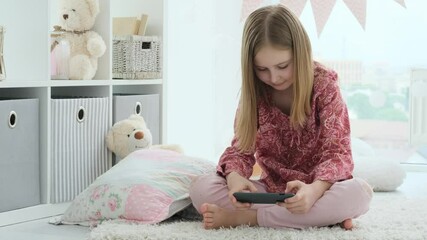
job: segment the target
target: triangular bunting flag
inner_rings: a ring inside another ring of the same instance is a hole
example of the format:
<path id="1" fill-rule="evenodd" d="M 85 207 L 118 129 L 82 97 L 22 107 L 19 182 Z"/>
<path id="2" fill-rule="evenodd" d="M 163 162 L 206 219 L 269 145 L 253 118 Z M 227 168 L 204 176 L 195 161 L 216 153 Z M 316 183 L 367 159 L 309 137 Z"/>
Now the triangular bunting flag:
<path id="1" fill-rule="evenodd" d="M 242 4 L 241 15 L 241 21 L 242 21 L 247 18 L 250 14 L 251 13 L 259 7 L 263 1 L 264 0 L 243 0 Z"/>
<path id="2" fill-rule="evenodd" d="M 331 13 L 336 2 L 336 0 L 311 0 L 311 3 L 314 16 L 315 19 L 317 32 L 317 33 L 319 37 Z"/>
<path id="3" fill-rule="evenodd" d="M 366 9 L 367 5 L 366 0 L 343 0 L 344 2 L 356 18 L 362 27 L 364 29 L 365 29 L 366 19 Z"/>
<path id="4" fill-rule="evenodd" d="M 394 0 L 401 5 L 405 8 L 406 8 L 405 0 Z"/>
<path id="5" fill-rule="evenodd" d="M 301 14 L 306 4 L 307 0 L 280 0 L 280 3 L 285 6 L 289 8 L 295 15 L 299 17 Z"/>

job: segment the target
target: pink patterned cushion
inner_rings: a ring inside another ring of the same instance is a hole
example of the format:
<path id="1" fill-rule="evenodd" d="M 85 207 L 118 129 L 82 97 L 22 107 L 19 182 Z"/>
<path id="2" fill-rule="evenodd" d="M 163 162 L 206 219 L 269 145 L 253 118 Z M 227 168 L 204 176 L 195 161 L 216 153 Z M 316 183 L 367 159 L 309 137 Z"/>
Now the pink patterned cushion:
<path id="1" fill-rule="evenodd" d="M 97 179 L 87 188 L 76 197 L 59 221 L 63 224 L 76 224 L 88 226 L 94 226 L 105 220 L 116 219 L 125 219 L 149 224 L 161 222 L 191 204 L 188 191 L 191 180 L 196 176 L 215 171 L 215 165 L 207 161 L 190 157 L 176 152 L 159 149 L 151 149 L 149 150 L 139 150 L 132 153 Z"/>
<path id="2" fill-rule="evenodd" d="M 174 199 L 163 192 L 149 186 L 143 185 L 139 185 L 132 188 L 131 192 L 128 197 L 126 204 L 125 211 L 125 219 L 136 220 L 146 223 L 154 223 L 158 222 L 157 219 L 164 219 L 168 218 L 169 212 L 164 210 L 168 210 L 170 205 L 173 203 Z"/>

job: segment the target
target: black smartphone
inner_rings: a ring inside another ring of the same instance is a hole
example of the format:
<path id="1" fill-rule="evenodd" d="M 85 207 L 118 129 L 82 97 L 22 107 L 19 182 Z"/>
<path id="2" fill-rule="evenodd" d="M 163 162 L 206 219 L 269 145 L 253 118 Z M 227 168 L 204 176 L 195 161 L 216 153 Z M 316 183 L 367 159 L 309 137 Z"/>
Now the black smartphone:
<path id="1" fill-rule="evenodd" d="M 265 204 L 274 204 L 278 202 L 282 202 L 286 199 L 294 196 L 294 194 L 290 193 L 261 193 L 241 192 L 235 192 L 233 195 L 239 203 L 240 202 L 244 203 Z"/>

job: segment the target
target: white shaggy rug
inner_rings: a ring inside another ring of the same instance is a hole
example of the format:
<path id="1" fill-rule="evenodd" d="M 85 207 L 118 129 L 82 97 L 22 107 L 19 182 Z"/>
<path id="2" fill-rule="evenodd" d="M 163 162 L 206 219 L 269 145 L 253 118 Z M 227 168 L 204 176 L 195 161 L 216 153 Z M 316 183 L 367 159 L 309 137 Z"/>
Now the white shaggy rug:
<path id="1" fill-rule="evenodd" d="M 310 228 L 305 230 L 285 229 L 275 229 L 243 226 L 232 229 L 208 230 L 204 230 L 200 221 L 174 221 L 153 225 L 143 225 L 131 224 L 120 221 L 108 221 L 103 223 L 91 231 L 89 239 L 94 240 L 112 240 L 179 239 L 187 240 L 231 239 L 235 240 L 239 239 L 267 239 L 271 240 L 278 239 L 311 239 L 319 240 L 324 239 L 331 240 L 335 239 L 339 240 L 408 239 L 414 240 L 423 239 L 427 239 L 427 197 L 421 198 L 407 198 L 396 193 L 375 193 L 370 211 L 365 215 L 353 221 L 354 225 L 354 229 L 350 231 L 346 231 L 337 226 L 337 227 Z"/>

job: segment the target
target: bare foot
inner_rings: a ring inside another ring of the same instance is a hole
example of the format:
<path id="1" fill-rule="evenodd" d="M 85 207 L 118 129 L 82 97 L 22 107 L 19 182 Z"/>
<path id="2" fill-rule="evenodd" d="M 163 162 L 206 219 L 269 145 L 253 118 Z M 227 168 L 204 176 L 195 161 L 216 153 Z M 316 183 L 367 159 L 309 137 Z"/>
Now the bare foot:
<path id="1" fill-rule="evenodd" d="M 351 230 L 353 228 L 352 219 L 347 219 L 343 221 L 340 225 L 340 226 L 346 230 Z"/>
<path id="2" fill-rule="evenodd" d="M 257 225 L 257 216 L 255 210 L 231 210 L 225 209 L 213 204 L 203 203 L 200 209 L 203 216 L 204 228 L 207 229 L 217 229 L 223 227 L 235 227 L 241 225 L 247 224 L 251 226 Z"/>

